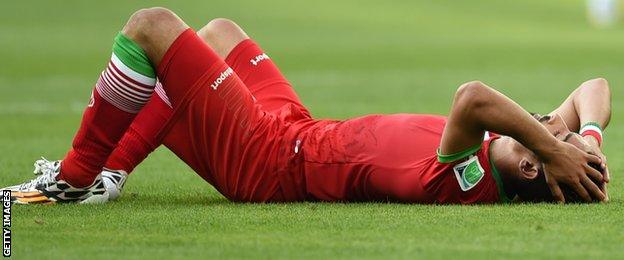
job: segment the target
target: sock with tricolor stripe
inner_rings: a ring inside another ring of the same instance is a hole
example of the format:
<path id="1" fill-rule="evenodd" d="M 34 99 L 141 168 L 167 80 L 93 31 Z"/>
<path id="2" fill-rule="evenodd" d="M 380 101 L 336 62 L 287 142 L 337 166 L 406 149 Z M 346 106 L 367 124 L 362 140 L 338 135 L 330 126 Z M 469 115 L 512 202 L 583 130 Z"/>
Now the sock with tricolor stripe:
<path id="1" fill-rule="evenodd" d="M 101 171 L 104 164 L 117 143 L 121 138 L 136 115 L 149 99 L 152 94 L 156 80 L 155 72 L 143 49 L 120 32 L 114 40 L 112 57 L 107 67 L 102 73 L 95 86 L 90 103 L 84 112 L 80 128 L 73 140 L 72 148 L 65 157 L 61 165 L 61 172 L 58 178 L 66 181 L 76 187 L 89 186 Z"/>

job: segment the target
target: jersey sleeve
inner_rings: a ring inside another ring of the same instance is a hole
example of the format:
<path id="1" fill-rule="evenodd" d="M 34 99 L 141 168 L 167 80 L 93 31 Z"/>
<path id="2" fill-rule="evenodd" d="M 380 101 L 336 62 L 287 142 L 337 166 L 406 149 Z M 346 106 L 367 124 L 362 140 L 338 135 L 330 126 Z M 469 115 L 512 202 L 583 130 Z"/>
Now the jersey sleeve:
<path id="1" fill-rule="evenodd" d="M 490 145 L 493 140 L 499 138 L 495 135 L 493 138 L 489 138 L 480 144 L 468 148 L 461 152 L 450 154 L 441 154 L 438 149 L 436 158 L 427 172 L 425 180 L 425 187 L 436 199 L 438 203 L 457 203 L 464 204 L 485 203 L 508 202 L 509 200 L 505 194 L 500 177 L 494 166 L 490 160 Z"/>
<path id="2" fill-rule="evenodd" d="M 447 155 L 443 154 L 440 153 L 440 149 L 438 147 L 437 152 L 437 154 L 438 162 L 443 163 L 450 163 L 454 162 L 459 161 L 477 153 L 481 148 L 482 147 L 482 143 L 481 143 L 463 151 Z"/>

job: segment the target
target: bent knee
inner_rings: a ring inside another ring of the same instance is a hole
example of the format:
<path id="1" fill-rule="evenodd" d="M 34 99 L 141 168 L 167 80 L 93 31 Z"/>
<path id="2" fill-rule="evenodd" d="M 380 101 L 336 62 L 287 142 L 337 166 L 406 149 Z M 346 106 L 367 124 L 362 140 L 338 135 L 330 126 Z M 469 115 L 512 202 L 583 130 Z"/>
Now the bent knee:
<path id="1" fill-rule="evenodd" d="M 224 18 L 217 18 L 210 21 L 207 25 L 200 29 L 197 33 L 206 43 L 222 57 L 225 57 L 236 45 L 244 40 L 249 38 L 247 34 L 232 20 Z"/>
<path id="2" fill-rule="evenodd" d="M 209 36 L 207 35 L 222 34 L 235 33 L 241 30 L 239 26 L 233 21 L 229 19 L 225 18 L 216 18 L 207 23 L 203 28 L 199 29 L 201 30 L 197 33 L 202 36 L 204 35 Z"/>
<path id="3" fill-rule="evenodd" d="M 148 36 L 154 33 L 158 30 L 167 30 L 172 27 L 178 27 L 185 24 L 175 13 L 168 9 L 161 7 L 152 7 L 138 10 L 131 16 L 121 32 L 128 36 Z"/>

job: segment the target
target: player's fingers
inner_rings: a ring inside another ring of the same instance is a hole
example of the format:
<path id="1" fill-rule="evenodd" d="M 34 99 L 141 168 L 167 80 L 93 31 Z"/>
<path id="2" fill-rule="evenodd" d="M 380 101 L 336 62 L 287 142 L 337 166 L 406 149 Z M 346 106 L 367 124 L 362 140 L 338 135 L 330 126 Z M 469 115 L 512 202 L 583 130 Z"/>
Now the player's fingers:
<path id="1" fill-rule="evenodd" d="M 608 202 L 609 200 L 608 187 L 607 183 L 603 183 L 603 191 L 605 195 L 605 200 L 603 201 Z"/>
<path id="2" fill-rule="evenodd" d="M 592 200 L 592 199 L 588 192 L 585 188 L 581 183 L 582 182 L 576 182 L 571 184 L 573 189 L 583 200 L 587 202 L 591 202 Z M 589 177 L 585 176 L 583 177 L 587 178 Z M 583 178 L 580 179 L 583 180 Z"/>
<path id="3" fill-rule="evenodd" d="M 609 181 L 608 170 L 607 160 L 606 156 L 602 155 L 601 158 L 602 163 L 601 167 L 603 171 L 604 174 L 603 175 L 605 182 L 607 182 Z"/>
<path id="4" fill-rule="evenodd" d="M 601 172 L 593 168 L 588 165 L 585 168 L 587 175 L 591 177 L 592 178 L 597 181 L 602 182 L 604 178 Z"/>
<path id="5" fill-rule="evenodd" d="M 551 177 L 552 176 L 547 175 L 546 177 L 546 181 L 550 189 L 554 199 L 558 202 L 561 203 L 565 203 L 565 198 L 562 191 L 558 184 L 556 180 Z"/>
<path id="6" fill-rule="evenodd" d="M 592 194 L 594 198 L 596 198 L 600 201 L 604 201 L 606 196 L 594 182 L 586 176 L 585 176 L 581 178 L 581 182 L 586 189 Z M 591 202 L 591 197 L 590 200 Z"/>
<path id="7" fill-rule="evenodd" d="M 603 154 L 602 153 L 600 157 L 602 161 L 602 163 L 606 165 L 607 163 L 607 157 Z"/>
<path id="8" fill-rule="evenodd" d="M 592 154 L 586 154 L 585 156 L 586 160 L 590 163 L 594 163 L 600 165 L 602 162 L 600 158 L 600 157 L 597 156 Z"/>

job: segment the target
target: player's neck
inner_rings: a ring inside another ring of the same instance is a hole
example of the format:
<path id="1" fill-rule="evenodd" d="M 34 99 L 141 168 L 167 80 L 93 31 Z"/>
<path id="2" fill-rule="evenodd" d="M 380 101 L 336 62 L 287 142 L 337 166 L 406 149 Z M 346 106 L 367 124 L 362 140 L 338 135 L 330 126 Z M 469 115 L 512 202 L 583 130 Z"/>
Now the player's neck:
<path id="1" fill-rule="evenodd" d="M 506 137 L 502 137 L 492 141 L 490 145 L 491 154 L 490 159 L 500 175 L 503 185 L 504 191 L 508 198 L 513 199 L 517 193 L 516 191 L 517 185 L 514 184 L 516 179 L 513 174 L 516 166 L 513 162 L 513 153 L 509 152 L 512 150 L 511 144 L 512 145 Z"/>

